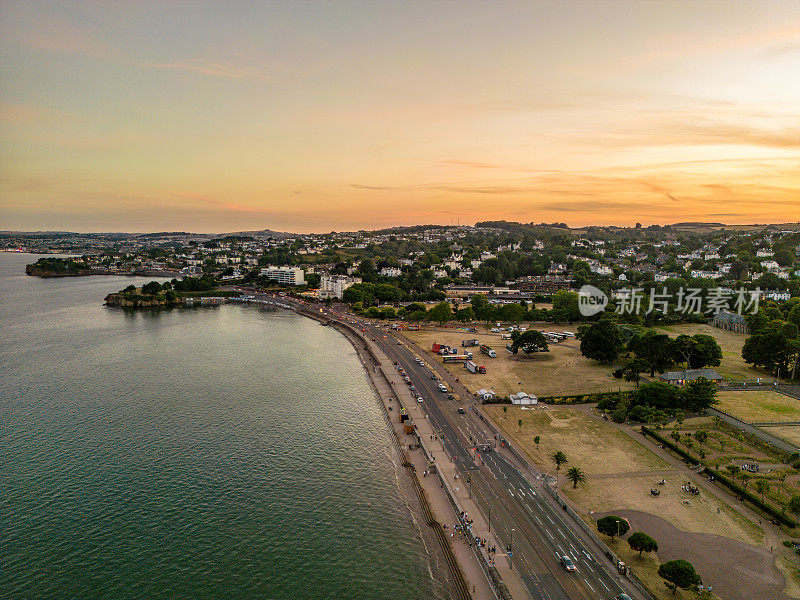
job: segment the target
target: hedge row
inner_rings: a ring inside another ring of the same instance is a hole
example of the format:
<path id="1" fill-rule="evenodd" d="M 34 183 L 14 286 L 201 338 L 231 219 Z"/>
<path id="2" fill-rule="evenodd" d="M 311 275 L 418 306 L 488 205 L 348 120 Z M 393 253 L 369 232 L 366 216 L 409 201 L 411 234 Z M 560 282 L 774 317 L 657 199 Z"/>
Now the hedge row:
<path id="1" fill-rule="evenodd" d="M 704 473 L 711 475 L 721 483 L 740 496 L 746 499 L 752 504 L 760 509 L 780 522 L 792 527 L 798 527 L 798 522 L 790 518 L 772 506 L 763 501 L 758 497 L 729 479 L 714 469 L 708 468 L 704 469 Z"/>
<path id="2" fill-rule="evenodd" d="M 626 391 L 612 391 L 610 392 L 600 392 L 596 393 L 561 396 L 539 397 L 539 401 L 547 402 L 551 404 L 581 404 L 594 403 L 606 398 L 615 398 L 619 400 L 625 399 L 629 396 L 630 392 Z"/>
<path id="3" fill-rule="evenodd" d="M 647 427 L 642 425 L 641 432 L 646 435 L 649 435 L 657 440 L 662 444 L 675 452 L 685 459 L 689 461 L 693 464 L 700 464 L 700 460 L 696 457 L 685 451 L 672 441 L 656 433 Z"/>
<path id="4" fill-rule="evenodd" d="M 798 523 L 781 512 L 772 506 L 764 502 L 758 497 L 729 479 L 724 475 L 713 469 L 706 467 L 703 472 L 707 475 L 711 475 L 718 481 L 739 496 L 746 499 L 747 501 L 778 521 L 791 527 L 797 527 Z M 694 463 L 700 462 L 697 458 L 680 448 L 670 440 L 658 434 L 646 427 L 642 425 L 641 430 L 643 434 L 649 435 L 684 458 Z"/>

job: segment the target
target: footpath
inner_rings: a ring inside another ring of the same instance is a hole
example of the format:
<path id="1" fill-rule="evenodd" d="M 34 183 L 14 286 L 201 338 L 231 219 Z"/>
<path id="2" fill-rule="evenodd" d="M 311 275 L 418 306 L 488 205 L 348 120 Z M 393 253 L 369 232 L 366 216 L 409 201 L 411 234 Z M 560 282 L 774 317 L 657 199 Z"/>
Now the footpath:
<path id="1" fill-rule="evenodd" d="M 503 545 L 491 532 L 483 516 L 433 428 L 425 411 L 425 407 L 413 398 L 407 386 L 403 384 L 391 360 L 373 343 L 349 330 L 344 332 L 354 345 L 385 407 L 394 431 L 399 440 L 405 441 L 405 455 L 418 476 L 419 483 L 426 495 L 429 506 L 445 533 L 444 540 L 450 546 L 466 582 L 471 597 L 477 600 L 493 600 L 497 598 L 530 599 L 530 594 L 516 571 L 510 569 L 502 551 Z M 487 545 L 495 545 L 499 551 L 490 557 L 485 547 L 475 545 L 469 535 L 457 533 L 453 526 L 459 524 L 459 515 L 464 513 L 472 521 L 471 532 L 477 538 L 487 539 Z M 412 435 L 405 433 L 405 423 L 412 423 L 416 432 Z M 404 424 L 399 421 L 401 408 L 410 417 Z M 408 450 L 409 444 L 416 449 Z"/>

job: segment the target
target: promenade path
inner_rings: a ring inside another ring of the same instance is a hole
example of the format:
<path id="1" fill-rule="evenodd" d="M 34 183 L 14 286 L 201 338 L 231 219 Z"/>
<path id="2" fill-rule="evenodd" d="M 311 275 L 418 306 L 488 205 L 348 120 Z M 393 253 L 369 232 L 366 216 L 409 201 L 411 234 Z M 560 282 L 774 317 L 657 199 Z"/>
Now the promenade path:
<path id="1" fill-rule="evenodd" d="M 460 478 L 455 465 L 450 461 L 444 448 L 429 421 L 422 406 L 412 396 L 407 386 L 387 383 L 400 380 L 393 364 L 377 346 L 370 343 L 371 356 L 363 339 L 347 333 L 367 371 L 374 375 L 381 371 L 387 377 L 371 377 L 381 399 L 385 405 L 396 435 L 403 440 L 404 434 L 398 415 L 398 407 L 405 408 L 416 428 L 422 449 L 408 452 L 409 459 L 415 468 L 432 510 L 440 522 L 448 525 L 448 533 L 458 521 L 457 513 L 443 487 L 444 483 L 455 502 L 458 511 L 466 511 L 473 521 L 472 530 L 475 536 L 485 538 L 498 549 L 495 559 L 495 567 L 514 600 L 526 600 L 531 598 L 517 572 L 509 567 L 502 550 L 503 544 L 491 533 L 477 506 Z M 484 548 L 475 548 L 468 545 L 465 539 L 456 536 L 450 539 L 453 551 L 460 565 L 475 600 L 492 600 L 496 597 L 474 552 L 480 552 L 487 564 L 490 559 Z M 430 463 L 428 457 L 432 457 L 441 476 L 421 476 Z M 379 364 L 375 366 L 372 355 L 377 356 Z"/>

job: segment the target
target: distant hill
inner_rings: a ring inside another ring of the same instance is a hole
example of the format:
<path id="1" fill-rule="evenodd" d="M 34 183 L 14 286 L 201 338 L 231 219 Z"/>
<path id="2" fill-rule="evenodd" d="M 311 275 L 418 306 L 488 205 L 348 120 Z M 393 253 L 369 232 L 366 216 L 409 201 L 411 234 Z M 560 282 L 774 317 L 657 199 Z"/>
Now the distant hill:
<path id="1" fill-rule="evenodd" d="M 269 229 L 263 229 L 261 230 L 241 231 L 225 233 L 213 237 L 240 237 L 263 238 L 267 238 L 271 237 L 277 239 L 281 239 L 291 237 L 295 237 L 300 234 L 274 231 Z"/>

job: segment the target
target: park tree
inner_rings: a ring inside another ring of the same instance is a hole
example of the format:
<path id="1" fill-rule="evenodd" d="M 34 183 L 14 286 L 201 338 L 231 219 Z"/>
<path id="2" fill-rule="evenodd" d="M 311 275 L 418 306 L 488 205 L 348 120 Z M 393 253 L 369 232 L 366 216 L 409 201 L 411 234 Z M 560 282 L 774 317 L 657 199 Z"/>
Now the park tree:
<path id="1" fill-rule="evenodd" d="M 538 451 L 540 440 L 540 436 L 538 435 L 536 436 L 535 436 L 533 440 L 536 446 L 536 447 Z"/>
<path id="2" fill-rule="evenodd" d="M 521 321 L 525 318 L 527 311 L 521 304 L 515 303 L 507 304 L 500 307 L 497 311 L 497 315 L 499 320 L 510 322 L 517 322 Z"/>
<path id="3" fill-rule="evenodd" d="M 669 346 L 674 361 L 686 363 L 687 368 L 698 369 L 710 366 L 719 366 L 722 358 L 722 350 L 714 337 L 704 334 L 697 334 L 693 336 L 682 334 L 670 342 Z"/>
<path id="4" fill-rule="evenodd" d="M 520 432 L 522 427 L 523 421 L 522 419 L 518 419 L 518 425 Z"/>
<path id="5" fill-rule="evenodd" d="M 740 481 L 741 481 L 744 488 L 745 489 L 747 489 L 748 484 L 751 477 L 748 473 L 742 473 L 740 476 Z"/>
<path id="6" fill-rule="evenodd" d="M 704 430 L 699 430 L 693 434 L 695 438 L 701 445 L 704 444 L 707 439 L 708 435 L 706 431 Z"/>
<path id="7" fill-rule="evenodd" d="M 679 559 L 663 563 L 659 566 L 658 573 L 661 577 L 667 580 L 667 585 L 674 593 L 678 587 L 684 589 L 688 589 L 700 583 L 701 579 L 697 574 L 692 564 L 683 559 Z"/>
<path id="8" fill-rule="evenodd" d="M 512 335 L 513 340 L 511 350 L 516 355 L 521 348 L 524 353 L 528 354 L 536 352 L 545 352 L 549 350 L 547 340 L 541 332 L 536 330 L 529 330 L 521 333 L 515 332 Z"/>
<path id="9" fill-rule="evenodd" d="M 796 515 L 800 515 L 800 495 L 793 495 L 788 504 L 788 509 Z"/>
<path id="10" fill-rule="evenodd" d="M 609 364 L 613 362 L 623 349 L 623 341 L 619 328 L 615 322 L 608 318 L 604 318 L 592 324 L 579 327 L 577 336 L 580 340 L 581 355 L 604 364 Z"/>
<path id="11" fill-rule="evenodd" d="M 639 553 L 640 558 L 643 552 L 654 552 L 658 550 L 658 543 L 648 535 L 642 532 L 634 532 L 627 540 L 632 550 L 640 552 Z"/>
<path id="12" fill-rule="evenodd" d="M 428 313 L 428 319 L 443 325 L 453 319 L 453 312 L 449 303 L 445 302 L 441 302 L 432 308 Z"/>
<path id="13" fill-rule="evenodd" d="M 156 281 L 152 281 L 142 286 L 142 293 L 149 295 L 156 295 L 160 293 L 161 289 L 161 284 Z"/>
<path id="14" fill-rule="evenodd" d="M 567 470 L 566 475 L 567 480 L 573 483 L 573 488 L 576 488 L 578 483 L 582 483 L 586 481 L 586 476 L 580 467 L 574 466 Z"/>
<path id="15" fill-rule="evenodd" d="M 681 392 L 684 407 L 687 411 L 694 412 L 700 412 L 706 410 L 713 404 L 717 403 L 717 386 L 714 382 L 702 377 L 700 377 L 692 381 L 689 381 Z"/>
<path id="16" fill-rule="evenodd" d="M 628 349 L 632 351 L 637 358 L 645 361 L 650 371 L 650 376 L 653 377 L 656 371 L 662 372 L 674 363 L 674 355 L 670 346 L 671 341 L 668 335 L 658 333 L 650 328 L 644 334 L 638 335 L 634 335 L 628 343 Z"/>
<path id="17" fill-rule="evenodd" d="M 676 409 L 680 404 L 681 389 L 676 386 L 661 382 L 653 382 L 641 385 L 639 389 L 634 392 L 633 397 L 633 404 L 649 406 L 661 410 Z"/>
<path id="18" fill-rule="evenodd" d="M 727 465 L 726 469 L 731 477 L 731 478 L 735 483 L 736 477 L 740 471 L 740 467 L 737 465 Z"/>
<path id="19" fill-rule="evenodd" d="M 551 458 L 554 463 L 556 467 L 557 475 L 562 465 L 568 462 L 568 460 L 566 456 L 563 452 L 559 450 L 552 454 Z"/>
<path id="20" fill-rule="evenodd" d="M 697 334 L 692 336 L 695 342 L 695 346 L 690 357 L 689 365 L 694 369 L 699 369 L 707 367 L 720 366 L 723 355 L 721 348 L 715 338 L 709 335 L 703 334 Z"/>
<path id="21" fill-rule="evenodd" d="M 758 492 L 763 500 L 764 494 L 768 492 L 770 488 L 770 485 L 768 481 L 764 479 L 757 479 L 755 482 L 756 491 Z"/>
<path id="22" fill-rule="evenodd" d="M 561 320 L 569 322 L 580 320 L 581 315 L 579 310 L 578 297 L 578 293 L 567 290 L 562 290 L 555 293 L 552 298 L 553 312 L 556 320 Z"/>
<path id="23" fill-rule="evenodd" d="M 623 375 L 625 380 L 631 382 L 635 382 L 637 389 L 639 386 L 639 382 L 641 378 L 641 373 L 648 370 L 648 363 L 642 359 L 637 358 L 627 363 L 623 369 Z"/>
<path id="24" fill-rule="evenodd" d="M 458 309 L 455 313 L 456 319 L 461 322 L 470 322 L 475 320 L 475 315 L 472 306 L 468 306 Z"/>
<path id="25" fill-rule="evenodd" d="M 792 323 L 775 320 L 767 324 L 758 332 L 746 339 L 742 349 L 742 356 L 745 362 L 758 366 L 764 367 L 771 373 L 788 373 L 790 364 L 796 364 L 800 350 L 800 335 L 798 335 L 798 326 Z"/>
<path id="26" fill-rule="evenodd" d="M 599 532 L 609 536 L 613 539 L 618 535 L 624 535 L 629 530 L 630 526 L 628 522 L 621 517 L 610 515 L 597 520 L 597 528 Z"/>

